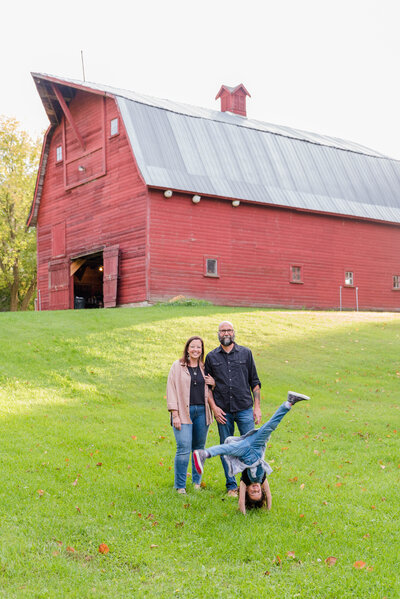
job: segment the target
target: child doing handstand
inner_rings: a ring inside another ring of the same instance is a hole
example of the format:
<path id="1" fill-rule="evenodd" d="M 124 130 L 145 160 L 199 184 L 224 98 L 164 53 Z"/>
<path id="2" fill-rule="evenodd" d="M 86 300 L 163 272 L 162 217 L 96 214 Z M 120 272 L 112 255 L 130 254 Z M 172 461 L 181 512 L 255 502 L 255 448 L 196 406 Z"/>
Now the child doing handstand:
<path id="1" fill-rule="evenodd" d="M 227 462 L 230 476 L 234 476 L 240 472 L 242 473 L 239 489 L 239 509 L 244 515 L 247 509 L 262 507 L 266 505 L 267 509 L 271 509 L 271 496 L 266 475 L 271 473 L 272 469 L 264 459 L 265 448 L 271 434 L 277 427 L 282 419 L 296 402 L 309 400 L 309 397 L 289 390 L 287 400 L 277 410 L 270 420 L 258 429 L 255 429 L 240 437 L 228 437 L 223 444 L 211 447 L 204 450 L 194 450 L 193 455 L 195 467 L 199 474 L 203 473 L 205 460 L 221 454 Z"/>

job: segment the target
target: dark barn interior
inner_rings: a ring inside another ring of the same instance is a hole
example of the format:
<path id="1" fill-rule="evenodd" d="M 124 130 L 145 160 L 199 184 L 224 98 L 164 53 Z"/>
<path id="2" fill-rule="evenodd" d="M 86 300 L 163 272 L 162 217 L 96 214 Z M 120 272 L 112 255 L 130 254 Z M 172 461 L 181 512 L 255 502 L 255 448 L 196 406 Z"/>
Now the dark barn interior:
<path id="1" fill-rule="evenodd" d="M 74 275 L 74 309 L 91 308 L 99 308 L 103 307 L 103 257 L 102 252 L 79 258 L 73 261 Z"/>

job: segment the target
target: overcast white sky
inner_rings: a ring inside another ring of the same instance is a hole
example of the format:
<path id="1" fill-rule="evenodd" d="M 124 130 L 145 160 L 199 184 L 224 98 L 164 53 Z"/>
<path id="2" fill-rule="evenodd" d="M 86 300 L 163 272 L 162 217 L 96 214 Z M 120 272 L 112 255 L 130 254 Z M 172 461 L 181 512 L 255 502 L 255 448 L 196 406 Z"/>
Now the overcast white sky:
<path id="1" fill-rule="evenodd" d="M 217 109 L 220 105 L 214 99 L 222 83 L 229 85 L 244 84 L 252 96 L 247 103 L 248 117 L 355 141 L 400 160 L 400 37 L 399 32 L 400 0 L 203 0 L 196 2 L 187 0 L 69 0 L 65 3 L 46 0 L 8 0 L 1 6 L 0 67 L 0 114 L 17 118 L 32 135 L 40 134 L 49 123 L 29 72 L 35 71 L 82 80 L 81 49 L 84 53 L 87 80 L 186 103 Z"/>

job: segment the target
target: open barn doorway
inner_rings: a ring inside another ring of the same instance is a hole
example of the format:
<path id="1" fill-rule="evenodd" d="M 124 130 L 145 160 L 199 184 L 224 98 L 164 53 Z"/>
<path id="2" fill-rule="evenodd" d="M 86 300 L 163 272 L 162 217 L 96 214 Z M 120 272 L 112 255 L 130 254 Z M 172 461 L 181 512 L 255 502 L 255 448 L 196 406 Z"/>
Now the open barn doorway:
<path id="1" fill-rule="evenodd" d="M 103 252 L 96 253 L 76 258 L 71 262 L 71 274 L 73 277 L 74 301 L 74 309 L 87 308 L 101 308 L 104 306 L 103 291 L 103 272 L 104 268 L 103 259 Z"/>

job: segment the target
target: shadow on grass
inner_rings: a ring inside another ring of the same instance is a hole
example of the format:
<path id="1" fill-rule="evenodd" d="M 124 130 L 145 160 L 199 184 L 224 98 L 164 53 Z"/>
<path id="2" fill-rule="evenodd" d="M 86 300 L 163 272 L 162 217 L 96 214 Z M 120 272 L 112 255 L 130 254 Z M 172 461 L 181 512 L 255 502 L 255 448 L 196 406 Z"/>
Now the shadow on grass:
<path id="1" fill-rule="evenodd" d="M 88 401 L 107 400 L 114 404 L 122 401 L 157 402 L 164 396 L 167 375 L 172 362 L 180 356 L 185 341 L 191 334 L 201 334 L 208 350 L 217 345 L 217 325 L 224 317 L 235 321 L 238 342 L 252 348 L 266 398 L 284 387 L 321 395 L 346 391 L 351 394 L 388 383 L 398 382 L 398 357 L 400 346 L 400 315 L 299 312 L 204 306 L 199 307 L 157 306 L 151 308 L 120 309 L 105 311 L 73 311 L 0 315 L 3 325 L 0 331 L 0 384 L 6 393 L 11 391 L 17 402 L 19 393 L 26 398 L 31 397 L 30 408 L 37 402 L 51 403 L 51 393 L 55 400 Z"/>

